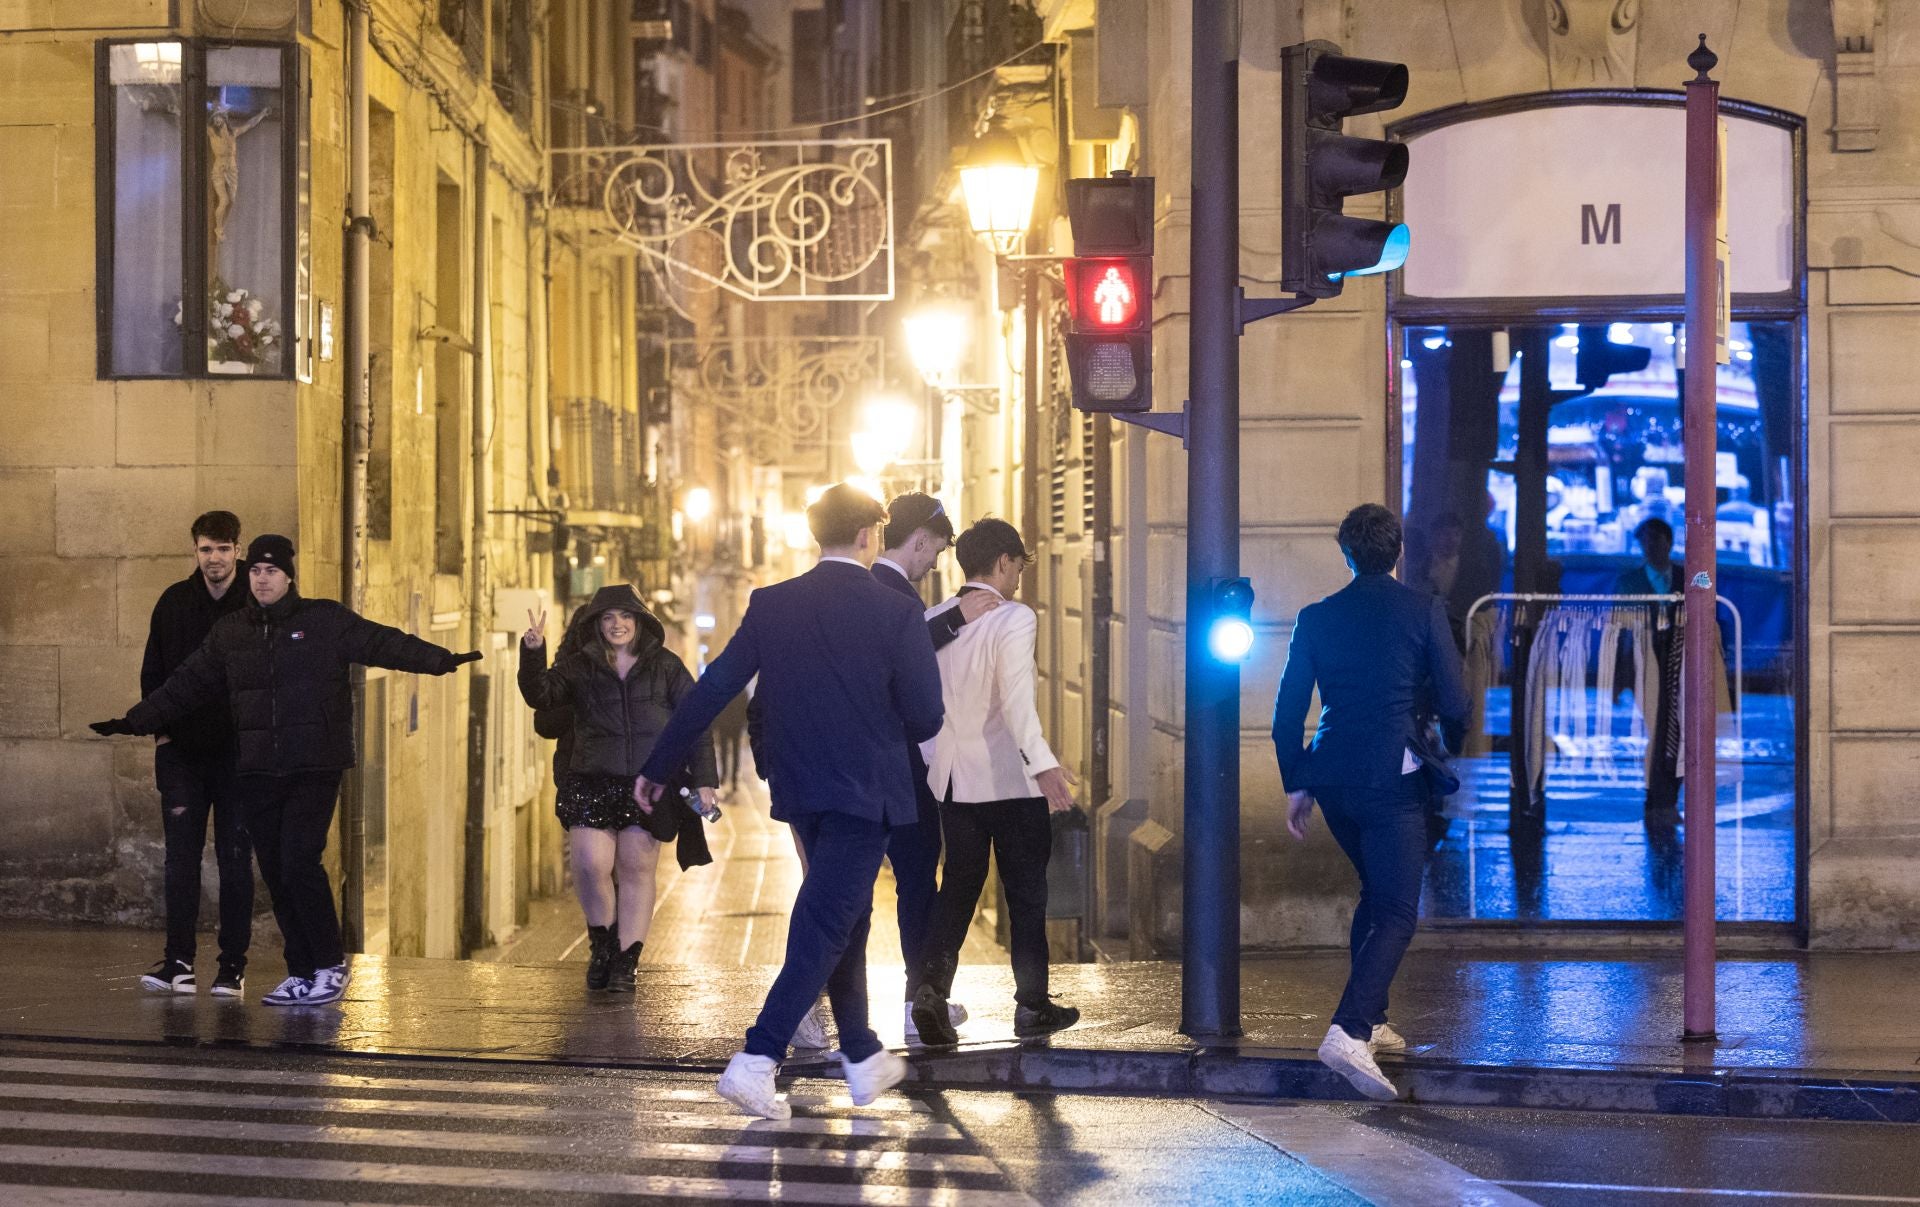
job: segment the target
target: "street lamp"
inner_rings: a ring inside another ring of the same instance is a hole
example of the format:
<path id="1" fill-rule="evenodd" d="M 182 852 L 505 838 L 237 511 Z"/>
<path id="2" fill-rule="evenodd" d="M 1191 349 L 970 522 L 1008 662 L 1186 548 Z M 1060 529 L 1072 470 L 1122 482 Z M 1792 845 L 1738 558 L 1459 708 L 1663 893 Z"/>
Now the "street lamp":
<path id="1" fill-rule="evenodd" d="M 954 380 L 970 337 L 970 321 L 967 312 L 956 303 L 934 303 L 922 307 L 905 318 L 902 324 L 911 360 L 916 370 L 928 385 L 938 388 Z"/>
<path id="2" fill-rule="evenodd" d="M 877 395 L 864 405 L 861 412 L 861 425 L 851 436 L 853 458 L 862 475 L 875 478 L 889 465 L 902 459 L 910 446 L 915 424 L 915 408 L 906 400 L 894 395 Z"/>
<path id="3" fill-rule="evenodd" d="M 998 254 L 1009 255 L 1018 251 L 1030 225 L 1041 169 L 1028 160 L 1020 141 L 1008 131 L 1002 118 L 994 116 L 986 132 L 977 139 L 959 170 L 972 232 L 989 240 Z"/>
<path id="4" fill-rule="evenodd" d="M 714 501 L 711 489 L 697 486 L 688 490 L 683 500 L 683 511 L 688 520 L 697 523 L 704 521 L 712 514 Z"/>

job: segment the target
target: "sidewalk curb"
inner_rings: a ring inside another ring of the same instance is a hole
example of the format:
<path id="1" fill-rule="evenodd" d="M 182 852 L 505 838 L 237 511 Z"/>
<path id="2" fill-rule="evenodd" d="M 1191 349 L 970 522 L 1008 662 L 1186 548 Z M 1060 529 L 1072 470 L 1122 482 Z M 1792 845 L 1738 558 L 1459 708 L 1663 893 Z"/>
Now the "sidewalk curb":
<path id="1" fill-rule="evenodd" d="M 1772 1119 L 1920 1123 L 1920 1080 L 1806 1070 L 1705 1069 L 1696 1071 L 1569 1066 L 1486 1065 L 1388 1057 L 1381 1067 L 1403 1089 L 1403 1102 L 1434 1106 L 1519 1108 Z M 1364 1102 L 1344 1081 L 1313 1058 L 1251 1055 L 1221 1050 L 1134 1052 L 1053 1049 L 1032 1046 L 976 1052 L 915 1054 L 912 1084 L 928 1088 L 990 1088 L 1067 1092 L 1112 1092 L 1190 1097 L 1244 1097 Z"/>

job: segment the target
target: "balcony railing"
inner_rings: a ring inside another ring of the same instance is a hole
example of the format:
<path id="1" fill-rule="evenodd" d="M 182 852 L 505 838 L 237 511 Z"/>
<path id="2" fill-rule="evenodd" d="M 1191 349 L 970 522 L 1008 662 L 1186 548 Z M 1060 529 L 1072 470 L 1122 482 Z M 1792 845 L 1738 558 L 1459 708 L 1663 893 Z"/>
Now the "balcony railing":
<path id="1" fill-rule="evenodd" d="M 641 450 L 641 424 L 635 415 L 617 409 L 602 399 L 573 397 L 557 399 L 556 409 L 561 421 L 561 446 L 558 459 L 561 472 L 561 486 L 571 509 L 639 514 L 645 499 Z"/>

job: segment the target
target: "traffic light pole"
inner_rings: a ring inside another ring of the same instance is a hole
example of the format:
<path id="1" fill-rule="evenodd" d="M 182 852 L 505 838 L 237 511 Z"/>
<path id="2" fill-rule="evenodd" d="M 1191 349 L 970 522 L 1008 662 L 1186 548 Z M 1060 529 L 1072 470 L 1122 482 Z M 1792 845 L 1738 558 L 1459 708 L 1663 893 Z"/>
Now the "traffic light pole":
<path id="1" fill-rule="evenodd" d="M 1191 283 L 1189 399 L 1185 434 L 1188 448 L 1187 583 L 1182 1005 L 1181 1032 L 1194 1038 L 1240 1035 L 1240 931 L 1239 666 L 1209 655 L 1207 617 L 1212 583 L 1239 575 L 1239 341 L 1238 56 L 1237 0 L 1192 0 Z"/>

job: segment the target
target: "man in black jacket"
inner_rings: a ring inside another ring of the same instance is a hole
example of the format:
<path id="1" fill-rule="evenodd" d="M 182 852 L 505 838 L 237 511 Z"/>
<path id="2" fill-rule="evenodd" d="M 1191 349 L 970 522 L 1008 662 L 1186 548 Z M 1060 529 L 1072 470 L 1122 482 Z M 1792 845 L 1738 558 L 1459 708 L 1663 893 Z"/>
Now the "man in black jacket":
<path id="1" fill-rule="evenodd" d="M 165 853 L 164 892 L 166 945 L 161 962 L 141 979 L 147 990 L 194 993 L 202 856 L 211 816 L 219 875 L 219 968 L 210 990 L 216 997 L 237 998 L 244 991 L 244 971 L 250 944 L 254 890 L 251 850 L 235 789 L 233 724 L 223 701 L 194 712 L 156 735 L 155 780 L 161 796 Z M 189 529 L 197 565 L 194 572 L 162 593 L 152 612 L 140 677 L 141 695 L 150 694 L 203 643 L 219 618 L 244 606 L 247 591 L 236 588 L 240 521 L 231 511 L 210 511 L 196 518 Z"/>
<path id="2" fill-rule="evenodd" d="M 331 887 L 322 860 L 343 772 L 355 764 L 349 665 L 358 664 L 426 674 L 446 674 L 482 656 L 477 652 L 458 654 L 362 617 L 335 601 L 303 599 L 292 586 L 297 576 L 293 544 L 283 535 L 261 535 L 247 548 L 249 605 L 218 620 L 204 644 L 123 718 L 91 725 L 101 735 L 159 733 L 202 709 L 226 700 L 235 729 L 237 782 L 258 864 L 283 935 L 288 977 L 262 1000 L 269 1005 L 315 1005 L 339 1001 L 349 975 Z"/>
<path id="3" fill-rule="evenodd" d="M 1348 513 L 1338 531 L 1339 544 L 1355 577 L 1346 588 L 1299 611 L 1274 710 L 1273 735 L 1292 836 L 1302 840 L 1317 797 L 1334 838 L 1359 875 L 1361 890 L 1350 933 L 1350 976 L 1318 1055 L 1365 1096 L 1385 1101 L 1398 1095 L 1372 1058 L 1375 1049 L 1404 1047 L 1404 1040 L 1387 1025 L 1388 990 L 1415 929 L 1428 844 L 1425 811 L 1430 779 L 1445 770 L 1420 733 L 1420 717 L 1429 709 L 1439 717 L 1449 746 L 1456 750 L 1470 710 L 1461 661 L 1451 634 L 1444 601 L 1400 583 L 1392 576 L 1403 546 L 1399 519 L 1383 505 L 1365 504 Z M 1303 745 L 1307 711 L 1317 684 L 1322 709 L 1311 745 Z"/>

